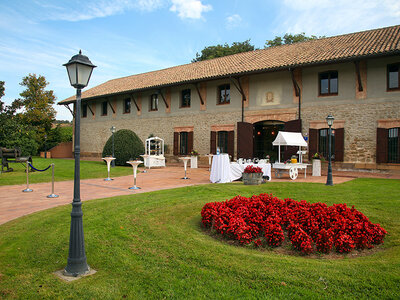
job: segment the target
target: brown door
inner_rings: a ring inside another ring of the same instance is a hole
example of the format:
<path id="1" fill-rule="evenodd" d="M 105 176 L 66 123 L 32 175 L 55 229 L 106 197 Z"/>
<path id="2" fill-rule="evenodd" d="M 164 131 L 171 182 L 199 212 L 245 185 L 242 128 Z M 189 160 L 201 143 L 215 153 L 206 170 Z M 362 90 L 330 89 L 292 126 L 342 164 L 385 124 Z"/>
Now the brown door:
<path id="1" fill-rule="evenodd" d="M 252 123 L 242 122 L 238 122 L 237 125 L 237 157 L 240 158 L 244 158 L 246 159 L 253 158 L 253 153 L 254 127 Z"/>

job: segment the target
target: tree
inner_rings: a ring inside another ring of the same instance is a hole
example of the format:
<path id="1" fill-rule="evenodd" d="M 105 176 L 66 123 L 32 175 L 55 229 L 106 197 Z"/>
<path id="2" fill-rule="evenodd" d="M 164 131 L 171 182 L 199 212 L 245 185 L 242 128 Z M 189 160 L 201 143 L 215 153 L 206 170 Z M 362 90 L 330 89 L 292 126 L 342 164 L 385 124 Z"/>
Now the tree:
<path id="1" fill-rule="evenodd" d="M 0 146 L 8 148 L 12 148 L 17 147 L 21 149 L 23 155 L 31 155 L 36 154 L 38 149 L 38 145 L 35 139 L 36 133 L 34 129 L 29 125 L 25 124 L 21 118 L 21 114 L 16 114 L 17 107 L 15 103 L 7 106 L 0 100 L 0 142 Z M 4 81 L 0 81 L 0 99 L 4 94 L 5 89 L 4 85 L 5 85 Z"/>
<path id="2" fill-rule="evenodd" d="M 209 46 L 204 48 L 201 52 L 201 54 L 197 53 L 196 54 L 196 58 L 191 61 L 194 62 L 202 61 L 206 60 L 221 57 L 238 53 L 246 52 L 255 50 L 255 46 L 250 44 L 250 39 L 247 40 L 243 42 L 233 42 L 231 46 L 226 43 L 223 45 L 219 44 L 215 46 Z"/>
<path id="3" fill-rule="evenodd" d="M 55 119 L 56 112 L 52 105 L 55 103 L 56 98 L 52 90 L 46 91 L 45 89 L 48 84 L 44 76 L 33 74 L 29 74 L 28 76 L 24 77 L 20 85 L 27 87 L 20 95 L 22 98 L 15 100 L 16 105 L 20 108 L 24 108 L 23 119 L 29 124 L 37 128 L 39 132 L 48 132 L 51 128 L 52 123 Z"/>
<path id="4" fill-rule="evenodd" d="M 283 37 L 284 38 L 277 36 L 272 40 L 267 40 L 265 44 L 264 48 L 266 48 L 283 45 L 294 44 L 294 43 L 312 40 L 313 40 L 326 37 L 324 36 L 320 36 L 318 37 L 314 35 L 312 35 L 309 37 L 305 36 L 305 32 L 301 32 L 303 33 L 293 35 L 291 34 L 286 33 Z"/>

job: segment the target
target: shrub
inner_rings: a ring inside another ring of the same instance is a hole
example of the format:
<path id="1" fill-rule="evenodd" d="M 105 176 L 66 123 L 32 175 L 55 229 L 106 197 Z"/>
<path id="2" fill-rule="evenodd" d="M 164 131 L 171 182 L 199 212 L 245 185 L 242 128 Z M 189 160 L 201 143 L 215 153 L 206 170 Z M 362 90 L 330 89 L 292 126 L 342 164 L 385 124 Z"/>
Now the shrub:
<path id="1" fill-rule="evenodd" d="M 126 162 L 132 159 L 141 159 L 140 155 L 144 154 L 144 144 L 134 132 L 125 128 L 114 133 L 114 146 L 115 164 L 122 166 L 126 165 Z M 107 141 L 103 149 L 102 157 L 111 156 L 112 154 L 112 135 Z"/>

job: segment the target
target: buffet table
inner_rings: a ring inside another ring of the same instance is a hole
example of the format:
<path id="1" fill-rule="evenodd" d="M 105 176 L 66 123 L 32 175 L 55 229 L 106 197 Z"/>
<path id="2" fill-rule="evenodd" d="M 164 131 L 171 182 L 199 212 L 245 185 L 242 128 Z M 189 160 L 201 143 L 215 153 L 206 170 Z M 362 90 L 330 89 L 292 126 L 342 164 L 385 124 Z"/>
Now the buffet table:
<path id="1" fill-rule="evenodd" d="M 231 174 L 231 180 L 237 180 L 241 178 L 245 168 L 250 165 L 261 168 L 263 173 L 263 177 L 267 176 L 269 181 L 271 180 L 271 164 L 267 163 L 256 164 L 252 163 L 239 163 L 235 162 L 230 164 Z"/>
<path id="2" fill-rule="evenodd" d="M 212 162 L 210 176 L 210 181 L 213 183 L 225 183 L 240 179 L 245 168 L 250 165 L 261 168 L 263 172 L 263 176 L 268 176 L 269 180 L 271 180 L 271 164 L 267 163 L 256 164 L 254 163 L 240 163 L 236 162 L 230 163 L 228 154 L 221 154 L 217 155 L 214 155 Z"/>
<path id="3" fill-rule="evenodd" d="M 210 175 L 210 181 L 213 183 L 223 183 L 230 182 L 232 181 L 231 177 L 231 173 L 230 162 L 228 154 L 219 154 L 213 156 Z"/>

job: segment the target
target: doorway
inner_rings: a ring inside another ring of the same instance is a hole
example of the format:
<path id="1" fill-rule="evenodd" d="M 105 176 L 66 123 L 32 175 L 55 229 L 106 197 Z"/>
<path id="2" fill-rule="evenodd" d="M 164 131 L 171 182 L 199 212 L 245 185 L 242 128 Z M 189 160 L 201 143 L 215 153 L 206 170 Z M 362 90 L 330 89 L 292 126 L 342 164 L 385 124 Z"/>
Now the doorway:
<path id="1" fill-rule="evenodd" d="M 269 121 L 263 121 L 254 123 L 254 157 L 261 159 L 264 159 L 268 154 L 270 157 L 270 161 L 274 161 L 278 159 L 278 148 L 273 146 L 272 143 L 275 139 L 279 131 L 283 131 L 285 122 L 279 121 L 267 120 Z"/>

